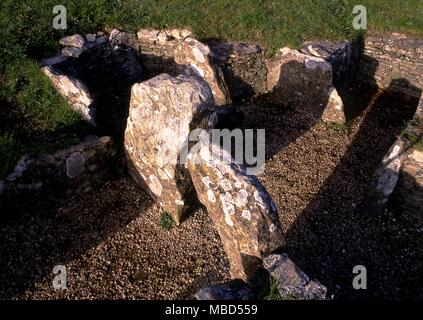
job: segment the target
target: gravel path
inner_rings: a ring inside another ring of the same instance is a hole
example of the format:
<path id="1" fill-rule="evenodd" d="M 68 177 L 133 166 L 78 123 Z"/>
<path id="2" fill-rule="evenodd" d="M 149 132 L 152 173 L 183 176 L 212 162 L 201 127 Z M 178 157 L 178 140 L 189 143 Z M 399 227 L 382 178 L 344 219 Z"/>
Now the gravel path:
<path id="1" fill-rule="evenodd" d="M 412 111 L 405 107 L 404 101 L 395 96 L 382 94 L 373 106 L 352 120 L 347 130 L 334 130 L 317 121 L 319 115 L 306 109 L 293 110 L 262 101 L 244 106 L 247 116 L 243 126 L 249 128 L 265 128 L 268 159 L 265 172 L 259 177 L 277 203 L 286 239 L 284 251 L 289 253 L 304 271 L 327 286 L 331 294 L 338 298 L 359 298 L 377 297 L 400 298 L 423 298 L 422 285 L 423 256 L 422 239 L 423 226 L 410 217 L 396 216 L 388 211 L 375 215 L 366 210 L 365 201 L 370 181 L 374 171 Z M 124 177 L 109 182 L 99 189 L 85 194 L 65 196 L 61 199 L 52 200 L 36 209 L 22 213 L 14 219 L 0 224 L 0 298 L 53 299 L 57 298 L 114 299 L 188 299 L 199 287 L 228 280 L 228 263 L 219 238 L 205 211 L 200 208 L 180 226 L 167 231 L 159 225 L 161 210 L 128 178 Z M 52 285 L 52 267 L 63 263 L 67 268 L 68 290 L 54 291 Z M 360 264 L 366 266 L 368 271 L 368 290 L 357 291 L 352 289 L 353 267 Z M 367 103 L 363 95 L 362 104 Z"/>

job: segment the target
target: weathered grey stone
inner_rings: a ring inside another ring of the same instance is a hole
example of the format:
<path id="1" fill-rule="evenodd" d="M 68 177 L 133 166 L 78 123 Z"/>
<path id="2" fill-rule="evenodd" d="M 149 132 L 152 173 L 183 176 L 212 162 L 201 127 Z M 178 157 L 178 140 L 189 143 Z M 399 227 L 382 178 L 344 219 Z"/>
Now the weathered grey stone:
<path id="1" fill-rule="evenodd" d="M 383 159 L 381 165 L 376 171 L 374 179 L 374 186 L 371 195 L 371 201 L 376 210 L 380 210 L 384 207 L 392 193 L 397 183 L 401 168 L 406 157 L 407 151 L 411 144 L 407 139 L 401 136 L 395 142 L 391 147 Z"/>
<path id="2" fill-rule="evenodd" d="M 62 46 L 66 46 L 78 48 L 82 48 L 82 45 L 83 47 L 85 41 L 83 37 L 81 35 L 77 34 L 69 36 L 65 37 L 64 37 L 59 40 L 59 42 Z"/>
<path id="3" fill-rule="evenodd" d="M 81 153 L 80 152 L 76 152 L 72 154 L 71 154 L 66 161 L 66 171 L 67 175 L 69 178 L 73 178 L 80 175 L 81 174 L 85 171 L 85 159 Z"/>
<path id="4" fill-rule="evenodd" d="M 317 300 L 325 300 L 328 289 L 318 282 L 310 280 L 308 276 L 301 270 L 297 266 L 286 254 L 273 254 L 266 257 L 263 264 L 266 270 L 270 273 L 272 277 L 278 280 L 279 284 L 279 291 L 282 297 L 298 299 Z"/>
<path id="5" fill-rule="evenodd" d="M 135 84 L 132 86 L 129 114 L 125 136 L 125 147 L 131 174 L 135 180 L 142 184 L 159 203 L 164 210 L 171 214 L 176 223 L 179 224 L 185 212 L 189 209 L 193 200 L 193 186 L 188 174 L 179 161 L 180 152 L 185 146 L 190 131 L 195 128 L 205 128 L 208 124 L 208 117 L 214 110 L 214 100 L 210 89 L 204 81 L 198 78 L 182 76 L 173 77 L 165 73 L 144 82 Z"/>
<path id="6" fill-rule="evenodd" d="M 81 114 L 83 118 L 95 126 L 95 109 L 91 107 L 93 100 L 87 88 L 81 81 L 70 76 L 62 73 L 58 70 L 51 67 L 46 66 L 41 69 L 44 74 L 48 76 L 54 86 L 59 92 L 61 95 L 67 99 L 75 111 Z"/>
<path id="7" fill-rule="evenodd" d="M 328 101 L 322 115 L 322 120 L 328 122 L 342 124 L 346 122 L 346 119 L 344 109 L 344 105 L 342 100 L 337 91 L 334 87 L 330 87 L 328 91 L 328 97 L 329 95 Z"/>
<path id="8" fill-rule="evenodd" d="M 96 40 L 96 34 L 92 33 L 87 33 L 85 37 L 88 42 L 95 42 Z"/>
<path id="9" fill-rule="evenodd" d="M 100 45 L 104 44 L 108 42 L 108 37 L 106 36 L 102 36 L 98 37 L 95 41 L 96 45 Z"/>
<path id="10" fill-rule="evenodd" d="M 82 53 L 84 51 L 83 48 L 75 47 L 66 47 L 61 50 L 62 55 L 68 57 L 78 58 Z"/>
<path id="11" fill-rule="evenodd" d="M 61 63 L 69 59 L 69 57 L 64 55 L 60 53 L 60 54 L 57 55 L 53 57 L 49 58 L 43 59 L 41 63 L 42 66 L 53 66 L 53 65 Z"/>
<path id="12" fill-rule="evenodd" d="M 193 148 L 189 156 L 188 168 L 200 201 L 207 209 L 218 231 L 229 259 L 231 276 L 248 282 L 255 276 L 262 263 L 261 259 L 280 247 L 282 243 L 282 232 L 275 204 L 263 186 L 255 176 L 247 176 L 245 167 L 235 164 L 228 153 L 218 146 L 211 144 L 209 149 L 208 143 L 197 145 L 202 147 Z"/>
<path id="13" fill-rule="evenodd" d="M 139 50 L 137 37 L 135 33 L 127 32 L 123 32 L 116 29 L 115 29 L 111 31 L 109 38 L 109 44 L 113 47 L 120 46 L 124 46 L 129 48 L 133 48 L 137 53 Z"/>
<path id="14" fill-rule="evenodd" d="M 316 57 L 303 54 L 296 50 L 292 50 L 286 47 L 280 50 L 276 55 L 267 61 L 267 67 L 268 71 L 267 78 L 267 88 L 273 95 L 278 100 L 286 104 L 308 106 L 317 109 L 323 105 L 323 119 L 327 121 L 343 122 L 345 119 L 342 101 L 332 83 L 332 68 L 330 63 L 321 58 Z"/>
<path id="15" fill-rule="evenodd" d="M 225 283 L 213 285 L 200 289 L 195 295 L 196 300 L 251 300 L 255 298 L 251 290 L 242 280 L 236 280 Z"/>
<path id="16" fill-rule="evenodd" d="M 347 88 L 349 84 L 353 81 L 356 74 L 361 56 L 362 44 L 358 41 L 351 41 L 343 40 L 345 41 L 333 42 L 324 41 L 314 42 L 305 42 L 300 52 L 305 54 L 321 58 L 329 62 L 332 66 L 333 84 L 337 90 L 342 90 Z"/>
<path id="17" fill-rule="evenodd" d="M 204 79 L 209 85 L 212 91 L 217 106 L 229 104 L 231 101 L 229 93 L 223 77 L 223 74 L 219 66 L 215 65 L 212 58 L 212 54 L 208 46 L 192 38 L 189 37 L 179 42 L 174 51 L 174 58 L 176 63 L 186 67 L 186 72 L 190 75 L 197 75 Z"/>

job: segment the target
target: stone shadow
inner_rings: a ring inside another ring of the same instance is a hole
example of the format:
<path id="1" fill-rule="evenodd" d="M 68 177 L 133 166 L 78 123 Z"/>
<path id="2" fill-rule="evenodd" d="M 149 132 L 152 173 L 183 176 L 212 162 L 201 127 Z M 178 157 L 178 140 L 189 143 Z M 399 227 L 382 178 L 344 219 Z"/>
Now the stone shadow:
<path id="1" fill-rule="evenodd" d="M 329 293 L 340 299 L 399 298 L 416 298 L 422 294 L 420 286 L 422 279 L 420 275 L 422 256 L 421 236 L 415 228 L 415 222 L 409 220 L 405 217 L 399 217 L 397 222 L 387 212 L 373 213 L 366 209 L 367 194 L 372 184 L 372 179 L 385 154 L 400 133 L 406 122 L 412 119 L 419 101 L 389 87 L 377 98 L 366 115 L 354 140 L 333 172 L 321 187 L 318 193 L 292 224 L 286 235 L 286 243 L 283 250 L 289 254 L 311 278 L 317 279 L 328 287 Z M 367 268 L 368 290 L 354 290 L 352 283 L 354 276 L 352 270 L 355 265 L 363 265 Z"/>
<path id="2" fill-rule="evenodd" d="M 87 192 L 47 195 L 32 194 L 30 199 L 22 199 L 22 203 L 18 207 L 6 220 L 2 219 L 0 226 L 0 299 L 5 300 L 18 298 L 27 290 L 33 288 L 36 283 L 45 279 L 54 278 L 53 267 L 57 265 L 65 265 L 95 247 L 134 220 L 140 213 L 148 209 L 153 202 L 148 201 L 144 191 L 129 180 L 118 176 L 111 179 L 96 190 Z"/>

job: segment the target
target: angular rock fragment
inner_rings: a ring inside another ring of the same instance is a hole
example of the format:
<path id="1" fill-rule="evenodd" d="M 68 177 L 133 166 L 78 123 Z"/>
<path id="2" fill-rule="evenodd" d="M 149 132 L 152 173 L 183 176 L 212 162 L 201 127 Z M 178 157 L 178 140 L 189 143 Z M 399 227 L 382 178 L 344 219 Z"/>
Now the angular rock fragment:
<path id="1" fill-rule="evenodd" d="M 318 300 L 325 300 L 328 289 L 318 282 L 310 280 L 308 276 L 301 270 L 297 266 L 286 254 L 273 254 L 268 256 L 264 260 L 264 266 L 273 278 L 277 279 L 279 283 L 279 291 L 282 297 L 297 299 Z"/>
<path id="2" fill-rule="evenodd" d="M 180 76 L 173 77 L 165 73 L 144 82 L 132 85 L 130 107 L 125 136 L 125 147 L 131 174 L 135 180 L 142 184 L 159 203 L 163 209 L 171 215 L 177 224 L 179 224 L 185 212 L 189 209 L 192 202 L 195 198 L 192 182 L 186 170 L 179 161 L 181 150 L 186 146 L 186 142 L 191 130 L 198 128 L 206 128 L 208 124 L 208 117 L 214 110 L 214 100 L 209 87 L 203 80 L 193 77 Z"/>
<path id="3" fill-rule="evenodd" d="M 261 266 L 263 258 L 282 245 L 282 232 L 275 204 L 263 186 L 255 176 L 247 176 L 245 167 L 233 163 L 230 155 L 218 146 L 211 144 L 211 150 L 206 142 L 199 148 L 192 148 L 189 157 L 188 168 L 200 201 L 207 209 L 218 231 L 229 259 L 231 276 L 248 282 L 255 276 L 257 271 Z"/>
<path id="4" fill-rule="evenodd" d="M 343 102 L 337 91 L 334 87 L 330 87 L 328 91 L 328 101 L 326 107 L 323 112 L 322 117 L 323 121 L 341 124 L 346 123 L 346 119 L 345 115 Z"/>
<path id="5" fill-rule="evenodd" d="M 44 74 L 51 80 L 53 85 L 59 92 L 62 96 L 66 98 L 74 110 L 81 114 L 83 118 L 95 126 L 95 109 L 91 107 L 93 100 L 89 92 L 87 87 L 80 81 L 68 75 L 63 74 L 58 70 L 52 67 L 46 66 L 41 69 Z"/>
<path id="6" fill-rule="evenodd" d="M 212 54 L 208 46 L 192 38 L 189 37 L 179 42 L 174 51 L 174 58 L 176 63 L 187 67 L 186 72 L 188 72 L 192 75 L 196 75 L 201 77 L 208 83 L 212 91 L 217 106 L 229 104 L 231 101 L 227 87 L 224 81 L 223 74 L 220 68 L 213 63 Z"/>
<path id="7" fill-rule="evenodd" d="M 68 57 L 77 58 L 81 55 L 84 50 L 82 48 L 72 47 L 66 47 L 61 50 L 62 55 Z"/>
<path id="8" fill-rule="evenodd" d="M 212 285 L 205 288 L 201 288 L 195 295 L 196 300 L 251 300 L 255 298 L 251 290 L 243 281 L 239 280 L 234 280 L 229 282 L 220 284 Z"/>
<path id="9" fill-rule="evenodd" d="M 84 44 L 85 40 L 84 39 L 81 35 L 77 34 L 69 36 L 65 37 L 64 37 L 59 40 L 59 42 L 62 46 L 66 46 L 78 48 L 82 48 Z"/>
<path id="10" fill-rule="evenodd" d="M 322 107 L 323 120 L 343 123 L 345 120 L 342 101 L 332 83 L 332 68 L 330 63 L 321 58 L 307 55 L 286 47 L 281 49 L 279 53 L 266 62 L 268 71 L 267 80 L 267 88 L 278 101 L 287 104 L 304 106 L 309 106 L 317 111 Z"/>
<path id="11" fill-rule="evenodd" d="M 85 37 L 88 42 L 95 42 L 96 40 L 96 34 L 92 33 L 87 33 Z"/>

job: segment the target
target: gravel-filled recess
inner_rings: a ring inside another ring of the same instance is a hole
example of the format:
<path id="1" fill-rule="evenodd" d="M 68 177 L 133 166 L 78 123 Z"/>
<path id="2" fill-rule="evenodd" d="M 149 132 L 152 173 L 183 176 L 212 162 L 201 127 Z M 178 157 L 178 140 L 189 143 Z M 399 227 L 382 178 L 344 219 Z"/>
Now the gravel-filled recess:
<path id="1" fill-rule="evenodd" d="M 335 298 L 422 298 L 423 226 L 411 217 L 393 214 L 389 211 L 378 213 L 367 211 L 366 198 L 374 172 L 406 121 L 412 117 L 415 101 L 409 101 L 400 94 L 383 92 L 370 99 L 374 93 L 356 87 L 345 94 L 345 98 L 353 104 L 356 112 L 351 112 L 349 124 L 345 127 L 324 125 L 318 118 L 322 110 L 276 104 L 264 96 L 240 104 L 245 114 L 241 128 L 266 128 L 266 148 L 267 158 L 265 171 L 259 177 L 277 204 L 285 238 L 285 244 L 281 251 L 287 252 L 310 277 L 324 283 Z M 178 227 L 167 230 L 160 226 L 161 209 L 129 177 L 122 176 L 113 179 L 98 189 L 79 194 L 67 194 L 60 198 L 28 200 L 31 205 L 16 212 L 16 216 L 0 222 L 0 299 L 22 298 L 37 299 L 183 299 L 191 297 L 196 290 L 209 284 L 222 282 L 229 279 L 228 264 L 220 239 L 204 209 L 200 208 Z M 354 290 L 352 286 L 354 265 L 364 265 L 368 269 L 368 290 Z M 67 266 L 67 290 L 54 290 L 52 268 L 59 264 Z"/>

